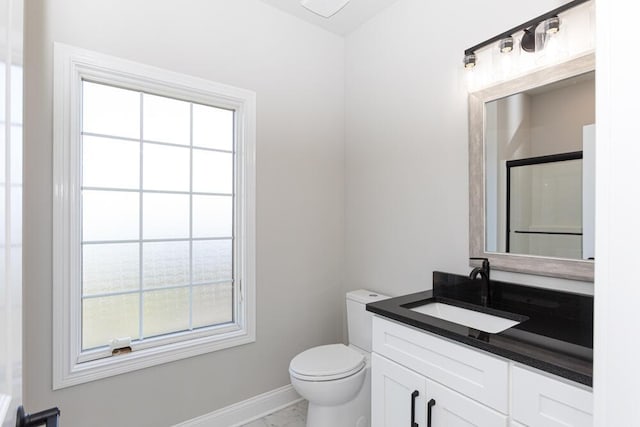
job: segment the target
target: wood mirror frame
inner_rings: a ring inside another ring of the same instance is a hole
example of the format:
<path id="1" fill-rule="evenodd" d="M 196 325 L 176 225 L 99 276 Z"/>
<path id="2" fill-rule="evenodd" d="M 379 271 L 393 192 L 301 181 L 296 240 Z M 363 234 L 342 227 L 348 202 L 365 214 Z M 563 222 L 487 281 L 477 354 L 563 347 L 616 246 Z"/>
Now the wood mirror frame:
<path id="1" fill-rule="evenodd" d="M 590 72 L 595 70 L 595 53 L 590 53 L 559 64 L 535 71 L 525 75 L 470 94 L 469 99 L 469 231 L 469 256 L 488 258 L 493 269 L 578 280 L 593 281 L 594 269 L 594 261 L 589 260 L 567 259 L 519 254 L 491 252 L 486 252 L 485 164 L 484 129 L 485 103 L 538 87 Z"/>

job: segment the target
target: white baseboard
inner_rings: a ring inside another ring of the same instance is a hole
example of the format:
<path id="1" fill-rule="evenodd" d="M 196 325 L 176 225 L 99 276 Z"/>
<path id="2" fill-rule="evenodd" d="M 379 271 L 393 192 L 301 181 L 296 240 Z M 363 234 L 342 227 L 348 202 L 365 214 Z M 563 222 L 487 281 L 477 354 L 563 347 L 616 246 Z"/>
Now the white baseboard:
<path id="1" fill-rule="evenodd" d="M 173 427 L 237 427 L 260 418 L 271 413 L 298 402 L 302 399 L 290 384 L 276 389 L 220 409 L 215 411 L 181 423 Z"/>

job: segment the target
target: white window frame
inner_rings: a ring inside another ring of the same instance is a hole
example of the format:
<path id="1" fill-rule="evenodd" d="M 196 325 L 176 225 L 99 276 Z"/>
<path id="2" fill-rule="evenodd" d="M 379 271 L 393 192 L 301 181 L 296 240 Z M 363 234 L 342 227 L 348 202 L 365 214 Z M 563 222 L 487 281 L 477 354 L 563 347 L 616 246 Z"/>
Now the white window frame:
<path id="1" fill-rule="evenodd" d="M 256 96 L 253 92 L 62 44 L 54 43 L 54 88 L 53 197 L 53 390 L 58 389 L 214 351 L 254 342 L 256 338 L 255 291 L 255 130 Z M 81 87 L 83 79 L 95 82 L 213 106 L 235 110 L 235 146 L 234 253 L 234 324 L 160 337 L 149 347 L 150 339 L 138 346 L 132 344 L 133 352 L 120 355 L 95 359 L 81 351 L 81 297 L 82 293 L 81 270 L 81 207 L 80 203 L 81 179 Z"/>

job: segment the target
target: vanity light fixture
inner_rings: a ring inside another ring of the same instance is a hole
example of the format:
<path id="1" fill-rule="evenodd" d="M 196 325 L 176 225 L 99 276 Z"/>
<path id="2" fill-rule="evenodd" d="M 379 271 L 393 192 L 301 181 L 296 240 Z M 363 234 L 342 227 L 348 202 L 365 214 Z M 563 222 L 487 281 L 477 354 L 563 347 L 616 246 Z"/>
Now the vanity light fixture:
<path id="1" fill-rule="evenodd" d="M 473 53 L 468 53 L 470 54 L 465 54 L 464 61 L 463 60 L 464 66 L 467 69 L 473 68 L 476 64 L 476 55 Z"/>
<path id="2" fill-rule="evenodd" d="M 498 41 L 500 52 L 505 53 L 510 52 L 513 48 L 513 34 L 523 31 L 521 42 L 522 49 L 527 52 L 535 52 L 536 46 L 535 40 L 536 36 L 536 28 L 541 24 L 545 35 L 552 35 L 558 32 L 560 28 L 560 23 L 559 14 L 575 7 L 590 0 L 574 0 L 559 7 L 518 26 L 465 50 L 464 64 L 465 68 L 471 68 L 476 65 L 476 57 L 475 52 Z"/>
<path id="3" fill-rule="evenodd" d="M 500 40 L 499 45 L 499 49 L 501 53 L 508 53 L 512 52 L 513 48 L 513 38 L 514 37 L 510 36 Z"/>

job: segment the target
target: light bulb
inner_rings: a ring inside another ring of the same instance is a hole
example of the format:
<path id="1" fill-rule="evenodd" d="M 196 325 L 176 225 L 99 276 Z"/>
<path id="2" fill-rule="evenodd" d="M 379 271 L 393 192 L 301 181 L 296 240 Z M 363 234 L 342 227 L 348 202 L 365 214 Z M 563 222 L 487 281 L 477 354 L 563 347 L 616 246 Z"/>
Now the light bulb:
<path id="1" fill-rule="evenodd" d="M 463 61 L 464 65 L 464 67 L 468 69 L 473 68 L 476 64 L 476 55 L 473 53 L 469 53 L 471 54 L 466 54 Z"/>
<path id="2" fill-rule="evenodd" d="M 500 40 L 499 44 L 499 48 L 501 53 L 508 53 L 512 51 L 513 49 L 513 37 L 510 36 L 508 37 Z"/>
<path id="3" fill-rule="evenodd" d="M 557 16 L 548 19 L 543 22 L 543 27 L 544 31 L 546 34 L 551 35 L 556 34 L 559 30 L 560 25 L 560 21 L 558 17 Z"/>

